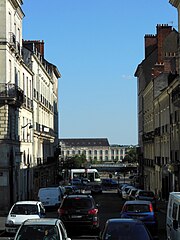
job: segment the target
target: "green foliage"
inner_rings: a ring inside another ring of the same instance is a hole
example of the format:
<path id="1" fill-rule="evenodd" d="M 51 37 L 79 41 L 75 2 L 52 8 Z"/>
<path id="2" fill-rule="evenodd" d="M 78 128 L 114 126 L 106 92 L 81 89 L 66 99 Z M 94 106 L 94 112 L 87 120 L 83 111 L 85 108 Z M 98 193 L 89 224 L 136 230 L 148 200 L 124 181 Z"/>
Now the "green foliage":
<path id="1" fill-rule="evenodd" d="M 126 152 L 126 156 L 124 157 L 124 161 L 134 163 L 132 162 L 137 162 L 137 158 L 136 147 L 131 147 L 133 148 L 128 148 Z"/>
<path id="2" fill-rule="evenodd" d="M 64 163 L 63 168 L 66 169 L 82 168 L 86 167 L 87 166 L 87 162 L 85 154 L 80 154 L 82 155 L 76 155 L 72 157 L 67 158 Z"/>

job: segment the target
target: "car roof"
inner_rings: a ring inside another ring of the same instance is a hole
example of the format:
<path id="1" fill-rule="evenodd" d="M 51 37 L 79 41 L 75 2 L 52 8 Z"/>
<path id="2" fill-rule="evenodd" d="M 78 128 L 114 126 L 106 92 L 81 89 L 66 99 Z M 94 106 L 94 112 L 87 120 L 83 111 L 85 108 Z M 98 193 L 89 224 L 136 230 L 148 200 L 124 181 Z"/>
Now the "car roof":
<path id="1" fill-rule="evenodd" d="M 92 198 L 92 196 L 91 195 L 83 194 L 71 194 L 64 197 L 67 198 Z"/>
<path id="2" fill-rule="evenodd" d="M 148 204 L 146 205 L 151 204 L 151 201 L 135 200 L 131 200 L 133 201 L 126 201 L 124 204 L 132 205 L 137 204 L 143 205 L 144 204 Z"/>
<path id="3" fill-rule="evenodd" d="M 137 219 L 123 218 L 111 218 L 113 219 L 109 219 L 108 218 L 107 223 L 139 223 L 143 224 L 142 221 L 141 221 Z"/>
<path id="4" fill-rule="evenodd" d="M 52 218 L 41 218 L 39 219 L 28 219 L 24 221 L 24 225 L 55 225 L 58 221 L 62 221 L 60 219 Z"/>
<path id="5" fill-rule="evenodd" d="M 15 203 L 16 205 L 21 204 L 33 204 L 35 205 L 42 202 L 39 201 L 19 201 Z"/>

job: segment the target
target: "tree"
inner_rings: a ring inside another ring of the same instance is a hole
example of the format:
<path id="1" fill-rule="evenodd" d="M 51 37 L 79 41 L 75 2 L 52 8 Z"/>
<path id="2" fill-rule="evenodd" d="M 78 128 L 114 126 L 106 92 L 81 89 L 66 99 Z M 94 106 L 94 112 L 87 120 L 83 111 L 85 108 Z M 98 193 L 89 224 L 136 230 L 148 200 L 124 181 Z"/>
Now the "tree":
<path id="1" fill-rule="evenodd" d="M 130 147 L 132 148 L 128 148 L 125 156 L 124 159 L 125 162 L 131 162 L 129 163 L 137 162 L 137 158 L 136 147 Z"/>
<path id="2" fill-rule="evenodd" d="M 79 155 L 76 155 L 72 157 L 67 158 L 64 163 L 63 166 L 64 169 L 68 169 L 81 168 L 85 168 L 87 167 L 87 163 L 86 156 L 83 154 Z"/>

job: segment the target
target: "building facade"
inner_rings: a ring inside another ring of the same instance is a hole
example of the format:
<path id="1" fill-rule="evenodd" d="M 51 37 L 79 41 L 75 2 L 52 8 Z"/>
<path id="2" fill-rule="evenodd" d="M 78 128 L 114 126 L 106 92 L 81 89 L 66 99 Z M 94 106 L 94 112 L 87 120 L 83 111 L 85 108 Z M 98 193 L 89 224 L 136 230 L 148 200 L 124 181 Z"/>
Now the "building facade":
<path id="1" fill-rule="evenodd" d="M 33 199 L 37 187 L 41 185 L 45 185 L 44 181 L 50 178 L 47 171 L 55 171 L 56 167 L 48 167 L 53 165 L 57 158 L 55 155 L 58 144 L 58 93 L 57 95 L 59 73 L 58 69 L 52 64 L 47 62 L 44 58 L 44 43 L 37 41 L 22 41 L 22 23 L 24 15 L 21 7 L 24 2 L 21 0 L 2 0 L 0 11 L 0 48 L 1 52 L 0 57 L 0 147 L 1 154 L 0 163 L 0 211 L 7 212 L 12 204 L 18 200 Z M 46 178 L 43 176 L 46 172 Z"/>
<path id="2" fill-rule="evenodd" d="M 98 162 L 102 163 L 103 162 L 122 162 L 126 154 L 126 152 L 127 146 L 115 145 L 110 145 L 107 138 L 79 138 L 77 139 L 60 139 L 59 142 L 61 149 L 62 159 L 66 160 L 65 159 L 76 155 L 80 155 L 84 154 L 86 156 L 86 160 L 90 163 Z"/>
<path id="3" fill-rule="evenodd" d="M 179 124 L 179 111 L 173 99 L 175 98 L 175 90 L 179 84 L 178 65 L 178 44 L 179 34 L 173 27 L 166 25 L 157 25 L 155 35 L 145 35 L 145 58 L 139 65 L 136 71 L 135 75 L 138 81 L 138 110 L 139 128 L 138 133 L 140 174 L 145 189 L 152 190 L 162 198 L 167 199 L 170 191 L 173 191 L 179 189 L 179 180 L 177 174 L 177 167 L 174 168 L 179 160 L 179 141 L 177 128 L 174 126 Z"/>

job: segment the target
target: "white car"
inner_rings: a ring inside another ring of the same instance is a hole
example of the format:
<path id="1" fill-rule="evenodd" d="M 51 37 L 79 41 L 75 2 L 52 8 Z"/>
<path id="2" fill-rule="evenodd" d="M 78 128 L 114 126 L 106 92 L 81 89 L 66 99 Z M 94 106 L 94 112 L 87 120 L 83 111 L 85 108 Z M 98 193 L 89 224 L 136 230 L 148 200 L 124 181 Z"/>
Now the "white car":
<path id="1" fill-rule="evenodd" d="M 122 198 L 126 200 L 127 200 L 128 196 L 128 192 L 130 189 L 134 189 L 134 187 L 132 186 L 127 186 L 123 188 L 122 193 Z"/>
<path id="2" fill-rule="evenodd" d="M 19 228 L 15 236 L 14 240 L 30 240 L 34 239 L 39 240 L 72 240 L 67 236 L 67 232 L 63 223 L 60 219 L 50 218 L 45 218 L 43 219 L 29 219 L 23 222 Z"/>
<path id="3" fill-rule="evenodd" d="M 45 209 L 42 203 L 38 201 L 18 201 L 12 206 L 7 217 L 5 224 L 5 228 L 6 232 L 11 233 L 16 233 L 16 232 L 21 224 L 26 220 L 29 219 L 39 219 L 45 217 Z"/>

